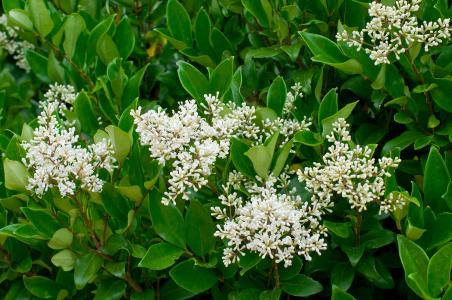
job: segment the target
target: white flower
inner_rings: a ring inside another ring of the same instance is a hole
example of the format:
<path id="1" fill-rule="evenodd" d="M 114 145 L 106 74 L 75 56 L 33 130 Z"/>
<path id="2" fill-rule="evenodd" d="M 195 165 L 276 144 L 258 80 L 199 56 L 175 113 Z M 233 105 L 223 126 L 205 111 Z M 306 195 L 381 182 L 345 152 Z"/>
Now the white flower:
<path id="1" fill-rule="evenodd" d="M 312 193 L 312 201 L 316 202 L 320 206 L 326 208 L 333 205 L 332 201 L 335 196 L 339 196 L 348 200 L 352 208 L 360 212 L 367 209 L 368 204 L 374 202 L 378 203 L 385 194 L 384 178 L 392 175 L 388 172 L 390 168 L 396 168 L 400 162 L 400 158 L 395 158 L 383 157 L 376 162 L 372 157 L 373 151 L 368 146 L 363 147 L 359 146 L 351 147 L 347 142 L 351 141 L 351 137 L 348 129 L 348 125 L 344 119 L 340 119 L 333 124 L 333 132 L 327 136 L 328 141 L 332 143 L 327 152 L 323 157 L 323 163 L 314 163 L 314 167 L 307 167 L 297 172 L 300 181 L 305 182 L 307 190 Z"/>
<path id="2" fill-rule="evenodd" d="M 15 27 L 9 25 L 6 15 L 0 15 L 0 47 L 4 48 L 14 59 L 18 67 L 28 72 L 30 71 L 30 67 L 25 57 L 25 53 L 27 49 L 33 49 L 36 47 L 27 41 L 23 40 L 19 40 L 19 37 L 17 33 L 19 29 Z"/>
<path id="3" fill-rule="evenodd" d="M 269 257 L 277 262 L 284 262 L 285 267 L 291 266 L 294 255 L 302 255 L 306 260 L 310 260 L 313 252 L 320 254 L 320 251 L 326 249 L 326 243 L 323 238 L 326 234 L 326 230 L 320 223 L 322 212 L 308 202 L 302 202 L 301 198 L 292 194 L 287 194 L 277 190 L 275 186 L 277 182 L 276 177 L 270 177 L 265 181 L 258 184 L 246 181 L 242 184 L 248 186 L 249 200 L 245 200 L 236 193 L 231 190 L 236 183 L 229 182 L 224 186 L 225 194 L 219 197 L 223 207 L 212 207 L 212 213 L 217 219 L 224 220 L 224 224 L 218 225 L 215 235 L 227 241 L 227 246 L 223 253 L 223 261 L 226 266 L 237 261 L 244 255 L 245 251 L 257 252 L 262 258 Z"/>
<path id="4" fill-rule="evenodd" d="M 32 173 L 32 177 L 29 179 L 27 189 L 35 193 L 36 195 L 41 196 L 52 188 L 56 187 L 62 197 L 74 195 L 78 188 L 93 192 L 99 192 L 102 190 L 103 182 L 97 175 L 97 171 L 102 167 L 112 173 L 114 166 L 113 150 L 109 142 L 105 140 L 95 144 L 89 145 L 88 148 L 82 148 L 79 144 L 79 138 L 75 133 L 75 128 L 66 128 L 58 122 L 54 106 L 43 106 L 43 110 L 38 119 L 39 126 L 33 131 L 33 138 L 29 141 L 22 142 L 22 145 L 26 152 L 23 162 Z"/>
<path id="5" fill-rule="evenodd" d="M 234 136 L 243 136 L 249 138 L 257 136 L 259 129 L 254 123 L 255 108 L 247 105 L 238 106 L 231 104 L 224 104 L 219 100 L 218 95 L 205 95 L 206 104 L 204 108 L 207 119 L 202 117 L 198 113 L 199 108 L 194 100 L 185 101 L 171 116 L 160 108 L 141 114 L 141 107 L 131 113 L 137 126 L 136 130 L 140 137 L 141 144 L 149 147 L 151 157 L 157 159 L 161 165 L 165 165 L 169 160 L 172 168 L 168 182 L 168 189 L 163 200 L 164 204 L 173 203 L 180 196 L 188 201 L 190 188 L 195 191 L 209 183 L 207 178 L 211 173 L 217 158 L 225 158 L 229 154 L 230 138 Z"/>
<path id="6" fill-rule="evenodd" d="M 350 46 L 356 47 L 359 49 L 364 48 L 369 57 L 377 64 L 390 64 L 389 56 L 393 53 L 398 60 L 401 54 L 405 53 L 411 45 L 416 42 L 424 45 L 424 49 L 426 52 L 432 47 L 436 47 L 451 36 L 450 33 L 451 28 L 449 19 L 439 19 L 433 22 L 429 22 L 425 21 L 420 25 L 415 14 L 418 11 L 421 0 L 397 0 L 394 6 L 387 6 L 375 1 L 370 4 L 368 12 L 371 19 L 361 31 L 353 31 L 350 36 L 346 31 L 341 32 L 336 35 L 337 40 L 345 42 Z M 370 40 L 371 44 L 368 48 L 363 35 L 367 35 Z"/>
<path id="7" fill-rule="evenodd" d="M 76 99 L 78 94 L 72 85 L 67 85 L 55 83 L 50 85 L 48 91 L 43 95 L 46 99 L 47 104 L 45 105 L 54 107 L 54 110 L 58 112 L 61 115 L 63 115 L 65 110 L 72 110 L 72 106 Z"/>

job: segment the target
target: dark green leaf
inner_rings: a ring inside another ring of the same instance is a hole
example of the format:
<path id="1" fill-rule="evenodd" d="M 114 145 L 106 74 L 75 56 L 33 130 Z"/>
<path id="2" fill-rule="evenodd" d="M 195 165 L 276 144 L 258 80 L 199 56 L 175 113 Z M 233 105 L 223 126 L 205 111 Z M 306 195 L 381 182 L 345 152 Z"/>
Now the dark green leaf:
<path id="1" fill-rule="evenodd" d="M 203 292 L 211 288 L 218 280 L 215 274 L 212 270 L 203 268 L 195 265 L 194 261 L 190 259 L 182 262 L 177 265 L 171 269 L 169 273 L 172 279 L 181 287 L 195 294 Z"/>
<path id="2" fill-rule="evenodd" d="M 212 219 L 208 210 L 199 202 L 195 200 L 191 200 L 190 205 L 187 211 L 185 220 L 186 226 L 186 237 L 188 246 L 192 249 L 194 253 L 200 256 L 203 256 L 209 253 L 213 248 L 215 244 L 214 231 L 215 233 L 215 225 Z"/>

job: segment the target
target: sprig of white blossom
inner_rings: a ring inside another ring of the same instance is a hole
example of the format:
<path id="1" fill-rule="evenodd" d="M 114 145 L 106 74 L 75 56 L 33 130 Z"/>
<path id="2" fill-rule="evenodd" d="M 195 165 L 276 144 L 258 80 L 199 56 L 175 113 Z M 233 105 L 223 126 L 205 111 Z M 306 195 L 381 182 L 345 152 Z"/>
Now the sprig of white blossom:
<path id="1" fill-rule="evenodd" d="M 38 118 L 38 122 L 39 126 L 33 132 L 33 138 L 28 141 L 23 141 L 22 146 L 27 152 L 23 162 L 30 171 L 32 175 L 28 181 L 27 189 L 40 197 L 52 188 L 57 188 L 62 197 L 74 195 L 79 188 L 93 192 L 99 192 L 102 190 L 103 182 L 98 176 L 98 169 L 106 169 L 109 173 L 113 172 L 115 160 L 113 156 L 113 149 L 109 141 L 105 140 L 88 146 L 87 148 L 83 148 L 79 143 L 79 138 L 73 127 L 67 128 L 59 119 L 57 107 L 52 105 L 45 105 L 49 102 L 44 101 L 42 107 L 42 111 Z"/>
<path id="2" fill-rule="evenodd" d="M 298 97 L 302 98 L 303 94 L 301 91 L 301 84 L 297 82 L 292 86 L 290 91 L 286 94 L 286 100 L 283 109 L 283 116 L 272 119 L 264 119 L 262 122 L 262 128 L 260 136 L 256 141 L 256 143 L 262 143 L 275 133 L 278 132 L 285 139 L 282 141 L 282 145 L 291 139 L 291 138 L 296 132 L 304 130 L 308 130 L 309 126 L 312 124 L 310 119 L 306 118 L 300 121 L 294 119 L 291 113 L 295 106 L 295 101 Z"/>
<path id="3" fill-rule="evenodd" d="M 217 158 L 224 158 L 229 154 L 230 140 L 231 136 L 240 136 L 248 138 L 255 138 L 260 130 L 254 123 L 255 115 L 255 108 L 247 105 L 237 106 L 233 104 L 223 104 L 218 97 L 218 93 L 215 95 L 205 95 L 206 104 L 203 108 L 206 117 L 202 117 L 198 112 L 200 109 L 194 100 L 185 101 L 177 110 L 170 115 L 162 109 L 151 110 L 145 113 L 141 113 L 141 107 L 131 112 L 136 126 L 136 130 L 140 137 L 141 144 L 149 147 L 151 157 L 157 159 L 161 165 L 165 165 L 169 160 L 172 168 L 168 181 L 168 189 L 162 202 L 166 204 L 173 203 L 180 196 L 188 201 L 190 189 L 196 191 L 208 183 L 207 177 L 212 173 L 212 169 Z"/>
<path id="4" fill-rule="evenodd" d="M 326 249 L 327 245 L 324 239 L 326 235 L 326 230 L 320 223 L 322 212 L 314 205 L 309 202 L 303 202 L 300 196 L 296 194 L 295 190 L 289 191 L 281 190 L 279 182 L 287 180 L 287 174 L 283 173 L 282 178 L 271 176 L 266 180 L 259 179 L 255 182 L 248 181 L 236 173 L 231 173 L 229 181 L 223 187 L 225 193 L 219 197 L 222 206 L 212 207 L 212 215 L 225 222 L 217 227 L 216 236 L 226 241 L 227 245 L 223 253 L 223 263 L 227 266 L 240 260 L 241 256 L 245 255 L 245 251 L 255 252 L 262 258 L 269 257 L 277 263 L 284 262 L 284 267 L 291 266 L 294 255 L 302 255 L 307 260 L 311 260 L 311 254 L 315 252 L 320 255 L 322 250 Z M 249 199 L 244 199 L 236 189 L 244 185 L 249 195 Z"/>
<path id="5" fill-rule="evenodd" d="M 390 63 L 390 55 L 393 53 L 398 60 L 401 54 L 405 53 L 413 43 L 418 43 L 423 44 L 426 52 L 432 47 L 436 47 L 445 40 L 449 39 L 451 30 L 450 19 L 439 19 L 435 21 L 425 21 L 420 24 L 415 14 L 419 9 L 421 0 L 397 0 L 394 6 L 385 5 L 375 1 L 370 4 L 368 12 L 371 19 L 361 31 L 354 31 L 349 34 L 347 31 L 338 32 L 336 36 L 337 40 L 345 42 L 350 46 L 357 47 L 359 51 L 362 47 L 376 65 Z M 366 35 L 372 44 L 368 45 Z"/>
<path id="6" fill-rule="evenodd" d="M 13 58 L 16 62 L 16 65 L 20 68 L 28 72 L 30 71 L 30 67 L 25 57 L 25 53 L 27 49 L 33 49 L 36 47 L 29 42 L 24 40 L 20 40 L 17 31 L 19 30 L 17 27 L 9 25 L 6 15 L 0 15 L 0 47 L 4 48 Z"/>
<path id="7" fill-rule="evenodd" d="M 393 199 L 383 200 L 381 203 L 380 200 L 385 194 L 385 184 L 384 179 L 391 176 L 390 169 L 397 167 L 401 161 L 399 158 L 395 158 L 383 157 L 376 161 L 372 158 L 373 150 L 367 146 L 362 147 L 358 145 L 353 147 L 349 145 L 351 138 L 346 121 L 341 118 L 336 121 L 333 125 L 333 131 L 327 137 L 328 141 L 332 143 L 323 157 L 323 163 L 315 162 L 313 166 L 298 170 L 297 173 L 300 181 L 306 183 L 306 188 L 312 195 L 312 200 L 321 206 L 326 208 L 333 205 L 333 197 L 338 196 L 347 199 L 352 208 L 360 212 L 366 210 L 369 203 L 380 203 L 380 213 L 387 212 L 393 208 Z"/>
<path id="8" fill-rule="evenodd" d="M 72 85 L 68 85 L 55 83 L 50 85 L 48 90 L 44 95 L 47 106 L 51 106 L 53 110 L 58 112 L 60 115 L 64 115 L 64 111 L 68 110 L 72 110 L 72 106 L 76 99 L 78 94 Z"/>

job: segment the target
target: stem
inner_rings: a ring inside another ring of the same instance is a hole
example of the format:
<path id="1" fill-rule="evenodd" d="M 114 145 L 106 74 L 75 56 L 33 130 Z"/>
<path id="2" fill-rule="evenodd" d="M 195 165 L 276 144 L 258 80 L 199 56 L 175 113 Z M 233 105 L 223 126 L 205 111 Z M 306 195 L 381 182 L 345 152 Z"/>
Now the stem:
<path id="1" fill-rule="evenodd" d="M 142 287 L 131 277 L 130 271 L 130 267 L 131 257 L 129 256 L 128 255 L 127 270 L 124 280 L 130 285 L 134 291 L 138 293 L 142 293 L 143 291 Z"/>
<path id="2" fill-rule="evenodd" d="M 97 236 L 93 227 L 93 224 L 86 213 L 81 203 L 77 198 L 76 196 L 71 196 L 71 198 L 76 204 L 81 214 L 84 223 L 86 227 L 90 233 L 91 238 L 95 244 L 98 251 L 101 247 L 102 247 L 99 239 Z"/>
<path id="3" fill-rule="evenodd" d="M 50 41 L 48 40 L 44 37 L 38 34 L 36 34 L 44 44 L 48 45 L 58 56 L 65 58 L 74 69 L 75 71 L 79 73 L 80 77 L 88 84 L 91 90 L 94 89 L 95 85 L 86 72 L 81 69 L 75 62 L 64 53 L 54 44 Z"/>
<path id="4" fill-rule="evenodd" d="M 280 280 L 278 268 L 278 264 L 274 261 L 273 262 L 274 277 L 275 281 L 275 288 L 279 288 L 280 286 Z"/>
<path id="5" fill-rule="evenodd" d="M 358 211 L 356 216 L 357 218 L 357 222 L 356 220 L 354 231 L 355 229 L 355 236 L 356 246 L 359 246 L 360 244 L 360 236 L 362 220 L 362 216 Z"/>

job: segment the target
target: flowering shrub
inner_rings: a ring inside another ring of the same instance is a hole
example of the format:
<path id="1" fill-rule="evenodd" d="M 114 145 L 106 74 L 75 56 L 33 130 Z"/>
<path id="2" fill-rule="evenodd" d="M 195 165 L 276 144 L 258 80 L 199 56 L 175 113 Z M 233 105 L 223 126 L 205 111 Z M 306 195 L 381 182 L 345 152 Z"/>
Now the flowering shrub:
<path id="1" fill-rule="evenodd" d="M 165 1 L 119 0 L 3 0 L 0 19 L 0 151 L 0 299 L 288 299 L 449 299 L 452 294 L 450 279 L 452 256 L 452 101 L 451 27 L 452 7 L 445 1 L 415 0 L 380 1 L 172 0 Z"/>

